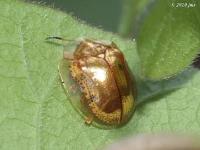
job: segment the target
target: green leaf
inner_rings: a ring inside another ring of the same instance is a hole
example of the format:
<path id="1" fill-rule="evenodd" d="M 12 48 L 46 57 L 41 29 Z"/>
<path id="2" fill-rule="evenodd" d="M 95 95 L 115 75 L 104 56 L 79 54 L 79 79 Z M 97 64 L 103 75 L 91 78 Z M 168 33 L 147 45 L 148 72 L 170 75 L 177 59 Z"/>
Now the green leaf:
<path id="1" fill-rule="evenodd" d="M 84 149 L 91 150 L 100 148 L 118 138 L 132 134 L 144 132 L 173 131 L 195 131 L 199 132 L 199 126 L 200 114 L 199 110 L 200 82 L 200 73 L 193 70 L 186 71 L 187 76 L 181 74 L 179 79 L 175 79 L 173 87 L 181 81 L 182 85 L 181 88 L 170 93 L 161 94 L 147 104 L 141 103 L 130 122 L 121 128 L 109 130 L 105 130 L 85 125 L 83 120 L 79 115 L 72 107 L 63 89 L 59 80 L 57 69 L 58 62 L 62 57 L 63 47 L 45 42 L 45 38 L 52 35 L 64 37 L 70 39 L 75 39 L 81 37 L 109 40 L 114 41 L 123 51 L 126 57 L 131 70 L 136 74 L 137 80 L 139 83 L 139 61 L 135 46 L 135 42 L 123 40 L 117 36 L 88 26 L 61 12 L 53 10 L 44 6 L 43 7 L 19 1 L 9 0 L 0 1 L 0 17 L 1 21 L 0 28 L 0 84 L 1 82 L 0 91 L 0 150 L 33 150 L 38 149 L 49 150 Z M 152 91 L 147 89 L 145 85 L 141 84 L 140 91 L 146 90 L 140 93 L 148 96 Z M 157 90 L 159 88 L 167 89 L 168 84 L 155 88 L 153 83 L 149 89 Z"/>
<path id="2" fill-rule="evenodd" d="M 3 150 L 13 149 L 17 150 L 45 149 L 93 149 L 105 142 L 107 134 L 113 131 L 107 131 L 85 126 L 84 121 L 72 107 L 60 83 L 57 69 L 58 63 L 63 57 L 63 47 L 45 42 L 45 38 L 49 36 L 60 36 L 68 39 L 87 38 L 102 40 L 114 41 L 119 46 L 122 51 L 126 51 L 125 55 L 131 69 L 137 74 L 139 67 L 139 61 L 135 46 L 135 42 L 123 40 L 117 36 L 88 26 L 61 12 L 45 7 L 41 7 L 32 4 L 19 1 L 10 0 L 0 1 L 0 53 L 0 85 L 0 113 L 0 149 Z M 96 136 L 100 134 L 101 135 L 97 140 Z"/>
<path id="3" fill-rule="evenodd" d="M 179 132 L 188 133 L 192 134 L 199 133 L 200 129 L 200 121 L 199 123 L 200 115 L 200 105 L 199 101 L 200 91 L 199 82 L 200 75 L 199 71 L 195 73 L 195 72 L 191 70 L 186 74 L 180 78 L 176 84 L 182 84 L 182 88 L 172 91 L 168 93 L 162 94 L 152 98 L 152 101 L 147 101 L 147 103 L 141 104 L 138 108 L 134 117 L 135 121 L 135 128 L 139 133 L 142 132 L 158 133 L 159 132 L 170 132 L 174 133 Z"/>
<path id="4" fill-rule="evenodd" d="M 199 11 L 200 7 L 200 4 L 198 0 L 194 0 L 176 1 L 170 0 L 168 1 L 158 1 L 153 10 L 145 20 L 143 25 L 140 30 L 139 37 L 137 38 L 138 50 L 141 59 L 143 71 L 145 77 L 151 79 L 161 79 L 170 77 L 182 71 L 189 65 L 190 65 L 199 52 L 200 44 L 200 15 Z"/>

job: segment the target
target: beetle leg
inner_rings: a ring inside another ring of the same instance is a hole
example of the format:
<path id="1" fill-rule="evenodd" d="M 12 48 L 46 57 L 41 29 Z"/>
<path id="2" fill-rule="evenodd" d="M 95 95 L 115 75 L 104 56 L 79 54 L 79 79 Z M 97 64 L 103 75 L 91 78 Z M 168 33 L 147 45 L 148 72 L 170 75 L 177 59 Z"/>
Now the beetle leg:
<path id="1" fill-rule="evenodd" d="M 93 116 L 91 115 L 87 116 L 85 118 L 85 122 L 88 126 L 89 125 L 91 124 L 93 120 Z"/>

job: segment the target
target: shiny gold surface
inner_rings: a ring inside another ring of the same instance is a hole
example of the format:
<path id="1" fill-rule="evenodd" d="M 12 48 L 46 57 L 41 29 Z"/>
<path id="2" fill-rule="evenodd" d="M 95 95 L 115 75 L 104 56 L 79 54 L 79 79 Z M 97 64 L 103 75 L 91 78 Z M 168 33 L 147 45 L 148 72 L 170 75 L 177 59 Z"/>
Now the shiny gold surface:
<path id="1" fill-rule="evenodd" d="M 96 118 L 100 121 L 104 123 L 112 125 L 115 124 L 121 124 L 129 119 L 134 108 L 134 100 L 135 96 L 134 89 L 130 84 L 133 83 L 126 63 L 123 54 L 119 51 L 117 47 L 114 43 L 109 45 L 102 43 L 89 40 L 85 40 L 80 43 L 77 47 L 74 53 L 73 59 L 70 66 L 71 74 L 74 79 L 79 85 L 83 95 L 83 100 L 85 105 Z"/>

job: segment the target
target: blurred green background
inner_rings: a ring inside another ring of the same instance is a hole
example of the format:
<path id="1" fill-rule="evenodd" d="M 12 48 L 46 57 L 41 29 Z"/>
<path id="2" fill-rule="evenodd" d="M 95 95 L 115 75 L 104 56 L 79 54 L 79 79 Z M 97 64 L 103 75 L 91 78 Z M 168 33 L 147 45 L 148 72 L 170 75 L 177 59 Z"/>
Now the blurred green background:
<path id="1" fill-rule="evenodd" d="M 129 37 L 136 38 L 137 40 L 137 35 L 140 27 L 143 22 L 140 20 L 144 20 L 145 16 L 145 12 L 146 13 L 154 6 L 155 2 L 154 0 L 144 0 L 138 1 L 130 0 L 29 0 L 34 2 L 43 3 L 48 6 L 52 7 L 56 9 L 59 9 L 85 22 L 90 25 L 101 28 L 106 31 L 110 31 L 116 33 L 117 33 L 124 37 Z M 198 55 L 198 57 L 193 61 L 193 65 L 198 68 L 200 68 L 200 55 Z M 133 9 L 129 8 L 129 3 L 132 4 Z M 141 15 L 139 19 L 137 17 L 138 14 Z M 122 8 L 124 12 L 125 11 L 125 16 L 122 12 Z M 127 2 L 128 6 L 124 7 Z M 129 9 L 129 10 L 124 10 L 124 8 Z M 123 25 L 123 29 L 121 28 Z M 134 22 L 137 21 L 137 23 Z"/>
<path id="2" fill-rule="evenodd" d="M 102 28 L 107 31 L 117 32 L 120 18 L 122 2 L 122 0 L 34 0 L 34 1 L 46 3 L 47 5 L 52 6 L 75 16 L 91 25 Z"/>

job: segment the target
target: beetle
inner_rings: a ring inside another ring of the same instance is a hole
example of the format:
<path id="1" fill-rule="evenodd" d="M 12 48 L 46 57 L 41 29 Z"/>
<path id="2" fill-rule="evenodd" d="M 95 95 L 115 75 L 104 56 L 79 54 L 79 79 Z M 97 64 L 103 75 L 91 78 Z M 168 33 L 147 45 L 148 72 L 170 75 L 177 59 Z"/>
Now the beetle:
<path id="1" fill-rule="evenodd" d="M 71 53 L 69 50 L 64 51 L 63 58 L 58 67 L 59 72 L 62 83 L 68 94 L 72 103 L 81 113 L 85 118 L 85 123 L 90 124 L 93 122 L 110 126 L 119 126 L 125 123 L 129 120 L 133 113 L 135 107 L 136 91 L 135 81 L 133 76 L 129 69 L 129 68 L 123 54 L 114 42 L 107 43 L 100 41 L 88 39 L 83 39 L 75 42 L 76 43 L 75 47 Z M 47 39 L 55 39 L 61 41 L 68 41 L 60 37 L 50 37 Z"/>

